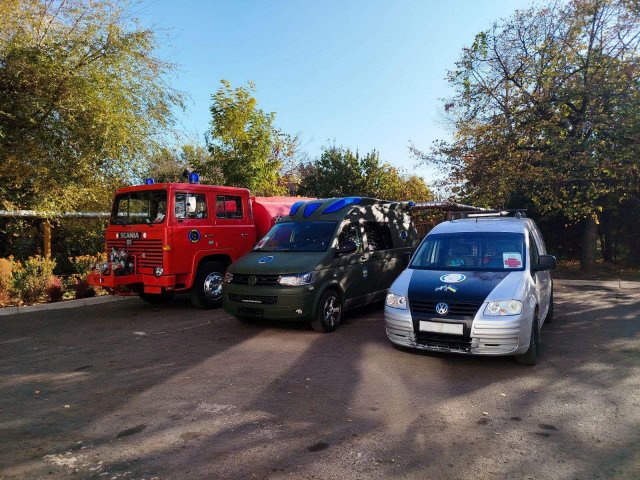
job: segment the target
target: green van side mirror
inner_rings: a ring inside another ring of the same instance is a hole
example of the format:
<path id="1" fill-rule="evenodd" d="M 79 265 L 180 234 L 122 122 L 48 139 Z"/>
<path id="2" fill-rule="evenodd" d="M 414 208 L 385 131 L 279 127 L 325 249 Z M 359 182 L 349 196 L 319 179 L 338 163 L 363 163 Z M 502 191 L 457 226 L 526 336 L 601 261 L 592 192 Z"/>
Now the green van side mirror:
<path id="1" fill-rule="evenodd" d="M 336 253 L 337 255 L 341 255 L 348 254 L 356 252 L 358 248 L 355 242 L 351 241 L 350 239 L 339 244 L 337 248 L 336 249 Z"/>

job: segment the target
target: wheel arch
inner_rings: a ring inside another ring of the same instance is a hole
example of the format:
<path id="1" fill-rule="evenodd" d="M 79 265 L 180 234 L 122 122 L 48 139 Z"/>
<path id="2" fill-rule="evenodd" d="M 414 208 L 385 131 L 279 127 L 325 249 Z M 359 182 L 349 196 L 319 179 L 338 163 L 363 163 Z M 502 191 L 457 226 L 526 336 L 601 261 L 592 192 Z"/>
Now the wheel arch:
<path id="1" fill-rule="evenodd" d="M 344 310 L 344 291 L 340 284 L 336 279 L 325 284 L 320 288 L 318 290 L 313 300 L 313 304 L 311 310 L 310 315 L 312 318 L 316 315 L 320 300 L 323 294 L 328 290 L 334 290 L 338 295 L 342 309 Z"/>
<path id="2" fill-rule="evenodd" d="M 230 256 L 225 254 L 213 254 L 209 255 L 206 255 L 198 259 L 195 266 L 194 270 L 194 274 L 197 272 L 201 265 L 206 262 L 213 261 L 218 262 L 222 264 L 226 270 L 232 262 Z"/>
<path id="3" fill-rule="evenodd" d="M 204 254 L 206 255 L 198 256 L 194 257 L 192 270 L 189 274 L 187 278 L 187 284 L 186 288 L 188 289 L 192 288 L 199 269 L 204 262 L 211 261 L 215 261 L 220 262 L 224 267 L 225 272 L 232 262 L 232 260 L 230 256 L 226 254 Z"/>

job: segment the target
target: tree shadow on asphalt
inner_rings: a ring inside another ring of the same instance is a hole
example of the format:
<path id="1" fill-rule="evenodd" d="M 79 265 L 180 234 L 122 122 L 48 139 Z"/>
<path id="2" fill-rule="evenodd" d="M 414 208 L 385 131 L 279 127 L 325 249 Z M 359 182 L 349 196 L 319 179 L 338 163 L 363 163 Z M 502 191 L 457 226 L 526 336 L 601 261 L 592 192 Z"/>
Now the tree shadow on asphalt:
<path id="1" fill-rule="evenodd" d="M 435 411 L 450 411 L 434 422 L 427 421 L 430 412 L 422 412 L 395 444 L 380 451 L 395 450 L 412 452 L 403 468 L 388 469 L 384 475 L 400 475 L 405 478 L 460 478 L 470 476 L 477 478 L 638 478 L 640 474 L 639 452 L 640 440 L 640 421 L 637 401 L 629 400 L 630 391 L 638 391 L 640 307 L 637 296 L 624 295 L 611 302 L 611 292 L 602 289 L 597 296 L 584 297 L 575 289 L 557 302 L 555 320 L 543 328 L 541 363 L 535 367 L 524 367 L 513 364 L 510 358 L 468 357 L 445 354 L 413 353 L 418 358 L 423 356 L 439 360 L 447 378 L 456 386 L 452 394 Z M 497 401 L 481 404 L 473 393 L 490 387 Z M 472 418 L 462 419 L 450 414 L 452 409 L 464 407 L 471 403 Z M 452 443 L 450 437 L 442 438 L 438 432 L 455 427 L 461 434 Z M 533 384 L 517 397 L 512 393 L 525 378 Z M 460 468 L 456 450 L 464 455 L 464 468 Z M 497 382 L 493 385 L 477 376 L 489 376 Z M 594 427 L 592 418 L 602 419 Z M 594 405 L 605 411 L 594 411 Z M 444 452 L 444 459 L 437 457 Z"/>
<path id="2" fill-rule="evenodd" d="M 212 328 L 160 347 L 176 349 L 168 356 L 178 364 L 186 347 L 196 352 L 182 364 L 152 374 L 145 380 L 131 378 L 133 388 L 122 399 L 105 401 L 105 414 L 90 423 L 99 426 L 132 402 L 136 407 L 126 420 L 135 428 L 136 412 L 142 419 L 146 408 L 162 410 L 161 395 L 180 396 L 181 384 L 171 384 L 177 376 L 206 369 L 220 353 L 232 354 L 270 372 L 265 362 L 273 361 L 275 375 L 256 385 L 243 386 L 247 402 L 232 405 L 222 383 L 219 389 L 202 388 L 197 401 L 183 400 L 184 413 L 167 412 L 169 419 L 117 439 L 117 432 L 93 434 L 91 451 L 99 453 L 111 473 L 134 471 L 138 475 L 157 475 L 163 478 L 215 477 L 220 478 L 305 478 L 306 473 L 322 478 L 343 478 L 348 471 L 358 476 L 380 475 L 413 478 L 464 478 L 472 473 L 479 478 L 558 478 L 557 464 L 568 463 L 572 478 L 604 478 L 632 470 L 639 441 L 637 419 L 607 445 L 606 429 L 584 432 L 578 425 L 586 412 L 577 407 L 560 414 L 563 404 L 579 405 L 585 400 L 579 395 L 595 388 L 605 402 L 616 402 L 605 390 L 618 389 L 638 373 L 637 345 L 639 304 L 631 302 L 597 307 L 597 299 L 558 300 L 556 320 L 543 328 L 541 364 L 532 368 L 515 365 L 511 358 L 469 357 L 450 354 L 414 354 L 394 349 L 386 338 L 379 305 L 355 311 L 339 331 L 325 336 L 306 331 L 306 326 L 284 323 L 243 326 L 226 317 L 224 334 Z M 296 350 L 288 361 L 277 363 L 277 350 L 253 351 L 272 338 L 278 343 L 283 332 Z M 488 390 L 495 391 L 496 404 L 482 405 L 476 397 Z M 60 430 L 68 438 L 86 435 L 87 429 L 69 426 Z M 92 393 L 95 400 L 118 393 L 108 389 Z M 242 380 L 244 365 L 224 378 Z M 381 351 L 388 358 L 382 366 L 372 356 Z M 435 368 L 440 372 L 436 382 L 424 382 Z M 151 360 L 148 355 L 134 357 L 141 367 Z M 523 380 L 532 384 L 516 396 Z M 300 349 L 300 339 L 311 339 L 311 344 Z M 20 427 L 14 434 L 28 433 L 32 427 Z M 540 464 L 540 454 L 545 456 L 548 468 Z M 23 444 L 43 439 L 39 434 Z M 22 461 L 41 457 L 35 453 Z M 260 334 L 261 343 L 250 341 Z M 222 335 L 222 345 L 214 343 Z"/>
<path id="3" fill-rule="evenodd" d="M 85 437 L 86 423 L 82 418 L 92 418 L 97 404 L 102 415 L 121 410 L 134 398 L 212 356 L 223 352 L 252 337 L 257 332 L 236 326 L 228 317 L 216 320 L 222 312 L 195 310 L 182 299 L 178 298 L 167 305 L 150 306 L 136 299 L 76 309 L 48 311 L 3 318 L 0 341 L 5 340 L 0 355 L 1 375 L 0 390 L 3 406 L 0 410 L 0 458 L 0 477 L 15 468 L 41 460 L 44 454 L 63 451 Z M 224 332 L 211 327 L 218 322 L 225 323 Z M 32 476 L 26 472 L 15 476 L 24 478 Z"/>

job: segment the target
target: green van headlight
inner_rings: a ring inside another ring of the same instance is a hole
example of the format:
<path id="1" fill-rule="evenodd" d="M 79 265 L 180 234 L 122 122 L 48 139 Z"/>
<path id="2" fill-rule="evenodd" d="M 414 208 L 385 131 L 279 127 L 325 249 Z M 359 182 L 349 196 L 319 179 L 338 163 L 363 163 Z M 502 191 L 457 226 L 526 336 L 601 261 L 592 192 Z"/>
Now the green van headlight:
<path id="1" fill-rule="evenodd" d="M 287 286 L 300 286 L 309 285 L 313 283 L 315 279 L 315 272 L 308 272 L 306 273 L 297 274 L 289 275 L 283 275 L 279 277 L 278 281 L 280 285 Z"/>

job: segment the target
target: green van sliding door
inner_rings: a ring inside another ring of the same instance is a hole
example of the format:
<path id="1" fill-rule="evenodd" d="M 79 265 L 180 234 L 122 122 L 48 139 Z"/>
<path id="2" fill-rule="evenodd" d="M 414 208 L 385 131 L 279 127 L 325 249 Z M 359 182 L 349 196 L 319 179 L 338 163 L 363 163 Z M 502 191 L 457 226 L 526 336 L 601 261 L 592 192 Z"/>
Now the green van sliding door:
<path id="1" fill-rule="evenodd" d="M 368 221 L 363 224 L 365 236 L 365 246 L 370 256 L 370 262 L 371 292 L 379 292 L 388 289 L 399 273 L 398 268 L 399 264 L 398 253 L 394 249 L 392 235 L 389 225 L 383 222 Z"/>
<path id="2" fill-rule="evenodd" d="M 339 259 L 339 266 L 340 283 L 345 293 L 345 306 L 348 307 L 359 304 L 366 294 L 370 292 L 370 283 L 372 279 L 372 274 L 370 267 L 370 261 L 371 257 L 368 252 L 364 251 L 362 227 L 358 221 L 350 221 L 342 225 L 341 231 L 338 236 L 338 245 L 346 241 L 352 241 L 359 247 L 354 253 L 342 255 Z"/>

